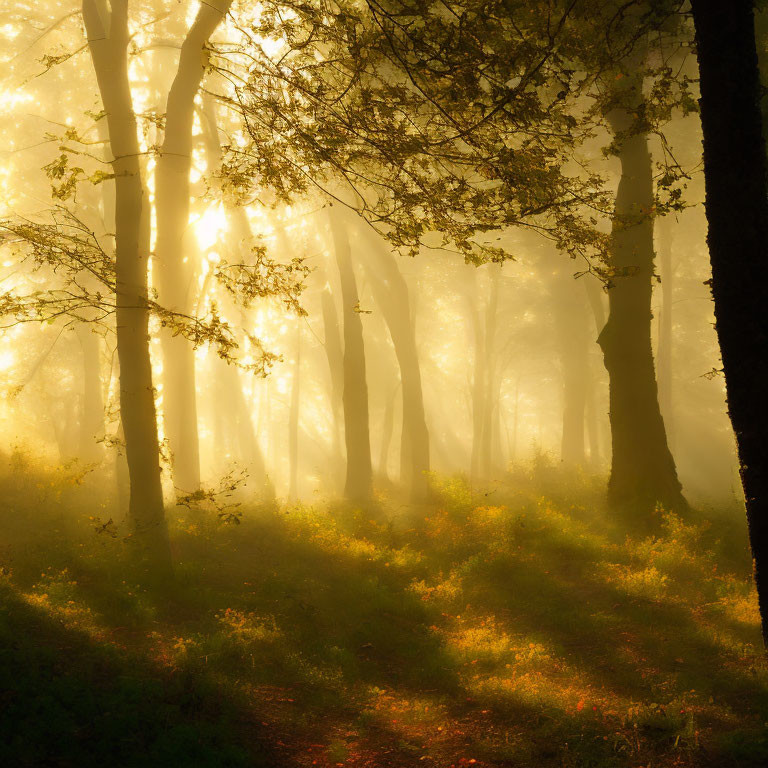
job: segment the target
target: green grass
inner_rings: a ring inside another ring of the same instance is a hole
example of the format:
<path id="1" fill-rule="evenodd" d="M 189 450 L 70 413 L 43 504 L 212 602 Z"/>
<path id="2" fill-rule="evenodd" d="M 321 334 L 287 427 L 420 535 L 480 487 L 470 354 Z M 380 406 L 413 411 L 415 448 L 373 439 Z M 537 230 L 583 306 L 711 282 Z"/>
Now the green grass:
<path id="1" fill-rule="evenodd" d="M 600 480 L 518 472 L 493 489 L 474 494 L 460 478 L 434 478 L 435 501 L 419 509 L 382 497 L 370 511 L 333 503 L 245 511 L 241 526 L 223 526 L 213 514 L 169 510 L 178 583 L 159 595 L 140 587 L 131 565 L 131 545 L 117 525 L 98 532 L 113 513 L 95 478 L 78 481 L 73 471 L 35 472 L 18 457 L 0 473 L 3 583 L 0 616 L 0 765 L 29 766 L 531 766 L 762 766 L 768 763 L 768 667 L 761 645 L 744 523 L 739 509 L 693 512 L 685 519 L 661 512 L 653 536 L 620 523 L 600 507 Z"/>

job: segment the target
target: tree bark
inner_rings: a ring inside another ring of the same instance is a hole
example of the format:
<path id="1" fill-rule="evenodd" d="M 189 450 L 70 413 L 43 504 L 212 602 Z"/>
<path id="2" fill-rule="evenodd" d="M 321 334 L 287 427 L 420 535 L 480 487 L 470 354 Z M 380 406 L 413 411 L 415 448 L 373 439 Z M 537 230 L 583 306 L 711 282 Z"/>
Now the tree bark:
<path id="1" fill-rule="evenodd" d="M 184 247 L 188 226 L 190 203 L 190 173 L 192 165 L 194 101 L 205 71 L 205 47 L 209 38 L 226 14 L 232 0 L 215 0 L 209 3 L 202 3 L 181 47 L 178 68 L 167 98 L 165 134 L 156 169 L 156 190 L 157 238 L 155 250 L 154 272 L 160 303 L 167 309 L 190 315 L 194 300 L 196 272 Z M 200 488 L 200 466 L 194 350 L 186 339 L 167 328 L 161 332 L 163 354 L 164 422 L 172 458 L 174 485 L 183 492 L 194 492 Z"/>
<path id="2" fill-rule="evenodd" d="M 346 469 L 345 496 L 351 501 L 360 503 L 369 500 L 372 489 L 372 471 L 366 366 L 362 324 L 359 311 L 359 300 L 348 234 L 343 222 L 334 207 L 329 210 L 330 225 L 341 283 L 343 310 L 343 329 L 344 347 L 343 368 L 344 376 L 343 401 L 346 454 Z"/>
<path id="3" fill-rule="evenodd" d="M 768 434 L 768 400 L 764 394 L 768 376 L 768 314 L 764 308 L 768 290 L 768 187 L 761 115 L 760 90 L 752 1 L 738 0 L 725 4 L 714 0 L 692 0 L 692 7 L 696 33 L 700 78 L 708 236 L 717 329 L 726 381 L 729 411 L 737 442 L 764 639 L 768 645 Z"/>
<path id="4" fill-rule="evenodd" d="M 633 114 L 642 113 L 642 76 L 624 75 L 620 105 L 607 115 L 616 139 L 621 168 L 621 176 L 616 196 L 611 248 L 611 266 L 615 272 L 615 281 L 609 292 L 609 317 L 598 339 L 610 380 L 610 417 L 613 453 L 608 492 L 609 503 L 616 507 L 651 513 L 658 503 L 669 509 L 685 508 L 686 504 L 669 447 L 659 406 L 651 339 L 651 303 L 654 263 L 652 210 L 654 201 L 651 157 L 646 134 L 633 124 Z"/>
<path id="5" fill-rule="evenodd" d="M 171 559 L 162 493 L 157 425 L 149 345 L 148 323 L 149 319 L 147 288 L 150 227 L 146 191 L 142 180 L 137 126 L 128 76 L 128 54 L 129 37 L 127 0 L 113 0 L 110 10 L 95 0 L 83 0 L 83 14 L 90 51 L 107 120 L 115 181 L 116 314 L 118 356 L 120 365 L 120 406 L 130 480 L 129 517 L 134 534 L 152 571 L 161 578 L 171 573 Z"/>

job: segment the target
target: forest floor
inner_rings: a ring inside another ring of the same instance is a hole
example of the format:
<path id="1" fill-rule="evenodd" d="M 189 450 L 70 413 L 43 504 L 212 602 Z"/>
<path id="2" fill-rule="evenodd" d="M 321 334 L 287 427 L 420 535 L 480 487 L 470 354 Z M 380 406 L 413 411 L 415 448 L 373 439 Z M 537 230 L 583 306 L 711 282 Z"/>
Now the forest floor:
<path id="1" fill-rule="evenodd" d="M 9 766 L 294 767 L 481 767 L 768 766 L 768 666 L 761 645 L 745 530 L 738 508 L 699 511 L 685 519 L 659 511 L 655 533 L 621 524 L 601 509 L 599 480 L 534 476 L 521 471 L 479 494 L 458 479 L 435 479 L 435 501 L 419 509 L 383 496 L 367 511 L 329 503 L 245 510 L 241 525 L 222 525 L 213 514 L 170 511 L 178 583 L 159 595 L 131 581 L 130 545 L 74 471 L 36 472 L 16 456 L 0 469 L 0 764 Z"/>

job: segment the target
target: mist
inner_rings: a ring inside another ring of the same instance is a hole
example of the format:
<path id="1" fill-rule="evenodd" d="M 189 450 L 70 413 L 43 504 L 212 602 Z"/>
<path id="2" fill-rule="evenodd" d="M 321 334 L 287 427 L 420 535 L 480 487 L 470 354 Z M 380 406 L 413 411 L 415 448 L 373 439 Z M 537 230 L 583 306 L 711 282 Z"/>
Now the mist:
<path id="1" fill-rule="evenodd" d="M 0 84 L 0 312 L 0 696 L 4 707 L 0 763 L 21 766 L 508 766 L 763 765 L 768 758 L 764 509 L 768 499 L 763 439 L 765 240 L 764 68 L 767 15 L 746 1 L 730 14 L 707 0 L 486 2 L 178 2 L 85 0 L 59 3 L 9 3 L 0 10 L 3 72 Z"/>

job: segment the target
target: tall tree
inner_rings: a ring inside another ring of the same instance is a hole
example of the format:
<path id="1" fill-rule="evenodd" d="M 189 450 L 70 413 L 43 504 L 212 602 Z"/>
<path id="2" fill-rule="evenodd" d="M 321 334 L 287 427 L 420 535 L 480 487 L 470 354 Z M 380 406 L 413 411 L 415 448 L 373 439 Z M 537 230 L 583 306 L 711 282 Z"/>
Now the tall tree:
<path id="1" fill-rule="evenodd" d="M 158 437 L 148 333 L 148 265 L 150 230 L 148 200 L 142 176 L 137 128 L 128 74 L 128 48 L 130 41 L 128 21 L 128 0 L 114 0 L 108 8 L 94 0 L 84 0 L 82 10 L 91 55 L 108 127 L 115 188 L 115 231 L 117 348 L 120 368 L 120 407 L 130 482 L 129 516 L 134 532 L 152 568 L 161 574 L 170 572 L 171 562 L 161 483 Z"/>
<path id="2" fill-rule="evenodd" d="M 729 412 L 737 442 L 764 640 L 768 646 L 768 425 L 768 401 L 764 395 L 768 374 L 768 314 L 765 310 L 765 298 L 768 293 L 768 187 L 761 109 L 761 93 L 756 48 L 752 0 L 735 0 L 727 4 L 712 0 L 692 0 L 700 75 L 701 100 L 700 105 L 704 140 L 706 207 L 717 333 L 720 343 L 727 390 Z"/>
<path id="3" fill-rule="evenodd" d="M 561 460 L 565 466 L 573 467 L 585 465 L 585 422 L 589 385 L 589 349 L 588 320 L 585 297 L 581 285 L 576 282 L 565 263 L 554 268 L 549 285 L 559 349 L 563 384 L 563 421 L 561 448 Z"/>
<path id="4" fill-rule="evenodd" d="M 621 175 L 616 195 L 611 237 L 609 267 L 613 282 L 609 292 L 609 317 L 598 338 L 610 380 L 609 400 L 613 452 L 608 491 L 609 501 L 615 505 L 652 509 L 659 502 L 669 509 L 686 506 L 673 458 L 669 449 L 659 403 L 651 339 L 651 302 L 654 271 L 653 220 L 654 196 L 653 171 L 644 112 L 642 54 L 640 50 L 619 70 L 613 90 L 613 106 L 606 116 L 614 135 L 614 146 L 621 164 Z"/>
<path id="5" fill-rule="evenodd" d="M 329 209 L 330 226 L 341 283 L 344 350 L 343 355 L 343 402 L 346 456 L 346 467 L 345 496 L 352 502 L 364 502 L 370 497 L 372 486 L 372 463 L 371 459 L 368 392 L 363 334 L 358 293 L 348 232 L 340 212 L 335 205 Z"/>
<path id="6" fill-rule="evenodd" d="M 86 324 L 77 324 L 75 328 L 82 352 L 83 362 L 83 385 L 80 412 L 80 421 L 79 456 L 86 461 L 98 461 L 101 457 L 101 450 L 97 441 L 104 436 L 105 428 L 104 407 L 102 387 L 100 350 L 101 352 L 100 336 L 96 333 L 94 328 Z"/>
<path id="7" fill-rule="evenodd" d="M 336 304 L 330 289 L 326 283 L 321 292 L 321 311 L 323 320 L 324 336 L 324 341 L 323 345 L 328 365 L 330 384 L 329 398 L 331 406 L 332 428 L 332 446 L 334 457 L 333 485 L 335 490 L 341 486 L 340 479 L 343 473 L 335 470 L 343 465 L 343 451 L 341 434 L 343 430 L 343 400 L 344 378 L 343 347 Z"/>
<path id="8" fill-rule="evenodd" d="M 156 189 L 157 239 L 155 249 L 154 271 L 160 301 L 167 309 L 187 315 L 192 314 L 197 273 L 184 247 L 188 228 L 190 204 L 190 173 L 192 164 L 194 104 L 206 67 L 206 44 L 232 5 L 230 0 L 214 0 L 200 4 L 197 14 L 181 46 L 177 71 L 168 94 L 164 138 L 156 168 Z M 163 407 L 166 432 L 170 445 L 174 483 L 183 492 L 193 492 L 200 487 L 200 467 L 194 349 L 183 337 L 166 328 L 162 333 L 164 398 Z"/>
<path id="9" fill-rule="evenodd" d="M 301 320 L 297 319 L 296 323 L 295 344 L 295 352 L 290 399 L 288 428 L 289 462 L 289 499 L 294 500 L 298 499 L 299 434 L 301 377 Z"/>
<path id="10" fill-rule="evenodd" d="M 429 447 L 429 435 L 425 415 L 420 365 L 416 341 L 414 322 L 408 286 L 391 251 L 380 238 L 366 232 L 367 236 L 364 241 L 368 257 L 364 262 L 369 268 L 372 290 L 376 301 L 386 321 L 398 361 L 402 390 L 402 421 L 400 463 L 400 481 L 409 491 L 413 500 L 425 500 L 428 490 L 428 473 L 430 468 Z"/>

